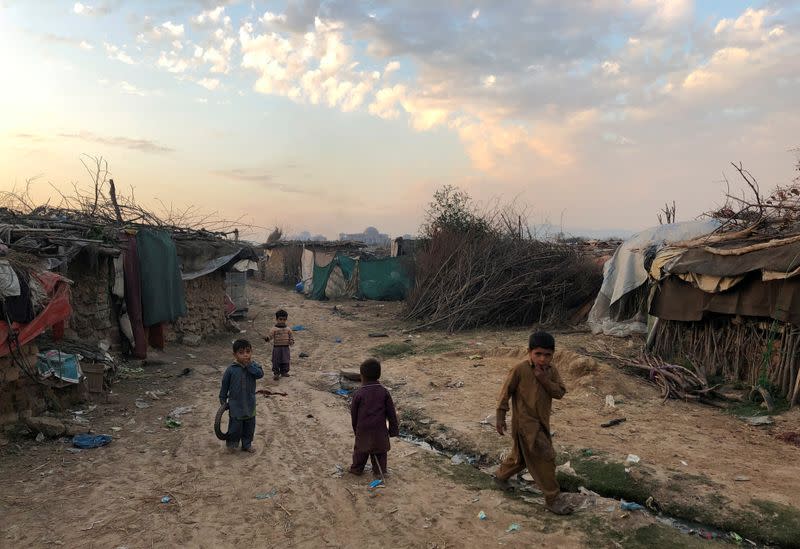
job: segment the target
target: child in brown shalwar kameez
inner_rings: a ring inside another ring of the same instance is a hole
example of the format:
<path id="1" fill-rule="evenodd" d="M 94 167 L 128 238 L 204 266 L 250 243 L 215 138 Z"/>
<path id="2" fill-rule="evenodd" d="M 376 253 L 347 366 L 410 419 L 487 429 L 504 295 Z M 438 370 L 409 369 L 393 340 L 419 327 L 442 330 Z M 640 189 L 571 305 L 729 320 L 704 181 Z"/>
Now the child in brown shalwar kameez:
<path id="1" fill-rule="evenodd" d="M 381 370 L 380 362 L 375 359 L 368 359 L 359 366 L 363 385 L 354 395 L 351 405 L 351 417 L 355 440 L 353 455 L 353 462 L 349 470 L 353 474 L 362 475 L 367 459 L 371 460 L 373 474 L 377 477 L 387 472 L 387 453 L 390 448 L 389 438 L 399 436 L 399 427 L 395 408 L 390 393 L 379 381 Z"/>
<path id="2" fill-rule="evenodd" d="M 552 445 L 550 428 L 551 398 L 561 399 L 567 392 L 556 368 L 551 364 L 555 346 L 553 335 L 543 332 L 536 332 L 529 337 L 529 354 L 525 361 L 515 366 L 509 373 L 500 394 L 497 410 L 496 429 L 501 436 L 506 432 L 505 416 L 509 409 L 508 401 L 511 397 L 513 409 L 511 431 L 513 445 L 511 453 L 496 471 L 495 478 L 499 485 L 506 487 L 509 478 L 527 468 L 544 495 L 547 508 L 556 514 L 570 514 L 573 510 L 569 502 L 561 495 L 555 472 L 555 452 Z"/>

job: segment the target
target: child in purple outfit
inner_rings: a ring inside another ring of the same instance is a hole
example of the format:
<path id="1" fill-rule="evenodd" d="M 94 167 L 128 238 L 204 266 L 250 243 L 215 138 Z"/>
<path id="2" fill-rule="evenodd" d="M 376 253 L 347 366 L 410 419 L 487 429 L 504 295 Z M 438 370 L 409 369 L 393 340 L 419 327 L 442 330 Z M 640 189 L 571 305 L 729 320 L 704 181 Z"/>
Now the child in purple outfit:
<path id="1" fill-rule="evenodd" d="M 349 470 L 353 474 L 362 475 L 367 459 L 371 460 L 373 473 L 376 477 L 387 472 L 387 454 L 390 447 L 389 438 L 399 436 L 399 427 L 395 408 L 389 391 L 378 381 L 381 374 L 381 365 L 378 360 L 371 358 L 364 361 L 360 367 L 362 386 L 354 395 L 351 405 L 351 417 L 355 440 L 352 465 Z"/>

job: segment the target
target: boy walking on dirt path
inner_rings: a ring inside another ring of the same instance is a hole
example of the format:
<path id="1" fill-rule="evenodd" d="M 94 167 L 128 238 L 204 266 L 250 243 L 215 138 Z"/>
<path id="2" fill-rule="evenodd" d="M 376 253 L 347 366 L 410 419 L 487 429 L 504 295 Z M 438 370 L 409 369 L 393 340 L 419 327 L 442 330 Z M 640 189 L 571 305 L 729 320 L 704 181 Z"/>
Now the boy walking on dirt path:
<path id="1" fill-rule="evenodd" d="M 574 509 L 560 491 L 555 472 L 555 452 L 552 444 L 550 426 L 551 403 L 553 398 L 560 399 L 567 392 L 557 370 L 552 364 L 555 342 L 553 336 L 545 332 L 537 332 L 530 335 L 526 360 L 514 366 L 508 374 L 500 394 L 497 410 L 496 427 L 498 434 L 504 435 L 506 428 L 506 415 L 509 409 L 508 401 L 511 397 L 513 409 L 511 431 L 513 447 L 510 454 L 495 473 L 495 481 L 504 488 L 509 488 L 507 479 L 527 468 L 544 496 L 547 509 L 557 514 L 571 514 Z"/>
<path id="2" fill-rule="evenodd" d="M 378 381 L 381 374 L 381 364 L 377 359 L 371 358 L 364 361 L 360 367 L 362 386 L 354 395 L 351 405 L 351 418 L 355 439 L 352 464 L 349 471 L 357 476 L 362 474 L 368 458 L 371 460 L 373 475 L 378 478 L 387 474 L 387 454 L 390 447 L 389 438 L 399 436 L 399 426 L 395 408 L 389 391 Z"/>
<path id="3" fill-rule="evenodd" d="M 264 374 L 262 367 L 257 363 L 252 361 L 252 345 L 246 340 L 240 339 L 233 342 L 233 351 L 235 362 L 228 367 L 223 376 L 219 397 L 221 405 L 228 403 L 229 407 L 229 422 L 226 443 L 227 447 L 231 452 L 235 451 L 241 439 L 241 447 L 242 451 L 253 453 L 252 442 L 254 437 L 256 408 L 256 380 L 262 378 Z"/>
<path id="4" fill-rule="evenodd" d="M 276 324 L 264 338 L 266 342 L 273 341 L 272 362 L 273 379 L 276 381 L 281 377 L 289 377 L 290 363 L 290 346 L 294 345 L 294 338 L 292 330 L 287 326 L 288 314 L 285 310 L 281 309 L 276 312 Z"/>

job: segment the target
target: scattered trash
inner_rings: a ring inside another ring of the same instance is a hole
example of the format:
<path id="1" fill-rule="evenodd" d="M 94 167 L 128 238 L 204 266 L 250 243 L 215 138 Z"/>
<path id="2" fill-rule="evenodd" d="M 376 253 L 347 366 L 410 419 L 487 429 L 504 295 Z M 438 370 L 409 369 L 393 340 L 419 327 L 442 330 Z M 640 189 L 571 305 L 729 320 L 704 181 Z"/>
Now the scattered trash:
<path id="1" fill-rule="evenodd" d="M 451 457 L 451 464 L 454 465 L 460 465 L 466 462 L 466 457 L 462 454 L 456 454 Z"/>
<path id="2" fill-rule="evenodd" d="M 171 499 L 171 497 L 169 496 L 164 496 L 161 498 L 161 502 L 162 504 L 166 504 L 170 503 Z"/>
<path id="3" fill-rule="evenodd" d="M 774 422 L 772 418 L 768 416 L 763 416 L 747 417 L 739 416 L 739 418 L 748 424 L 752 426 L 759 426 L 772 425 Z"/>
<path id="4" fill-rule="evenodd" d="M 458 381 L 452 381 L 446 384 L 446 387 L 451 388 L 463 388 L 465 383 L 461 380 L 456 380 Z"/>
<path id="5" fill-rule="evenodd" d="M 585 457 L 590 457 L 593 455 L 593 451 L 592 450 L 587 448 L 582 450 L 582 455 Z"/>
<path id="6" fill-rule="evenodd" d="M 521 529 L 520 525 L 516 523 L 512 523 L 506 530 L 507 533 L 517 532 Z"/>
<path id="7" fill-rule="evenodd" d="M 102 434 L 98 435 L 84 434 L 78 434 L 73 437 L 72 442 L 75 447 L 83 449 L 88 449 L 97 448 L 109 444 L 112 440 L 112 436 Z"/>
<path id="8" fill-rule="evenodd" d="M 192 373 L 192 369 L 188 367 L 187 367 L 183 369 L 181 373 L 176 376 L 178 377 L 182 377 L 187 376 Z"/>
<path id="9" fill-rule="evenodd" d="M 685 460 L 680 460 L 680 463 L 684 466 L 688 466 L 688 462 L 684 461 Z"/>
<path id="10" fill-rule="evenodd" d="M 427 425 L 431 423 L 431 419 L 429 418 L 423 418 L 418 422 L 424 425 Z"/>
<path id="11" fill-rule="evenodd" d="M 344 473 L 344 470 L 342 466 L 336 463 L 334 473 L 331 473 L 331 476 L 338 478 L 342 477 Z"/>
<path id="12" fill-rule="evenodd" d="M 486 520 L 487 518 L 487 517 L 486 513 L 482 510 L 481 510 L 478 515 L 479 520 Z"/>
<path id="13" fill-rule="evenodd" d="M 606 395 L 605 400 L 605 407 L 608 409 L 612 409 L 616 407 L 615 400 L 613 395 Z"/>
<path id="14" fill-rule="evenodd" d="M 306 329 L 307 328 L 303 325 L 296 325 L 291 328 L 293 332 L 301 331 L 305 331 Z"/>
<path id="15" fill-rule="evenodd" d="M 111 430 L 115 432 L 118 432 L 122 430 L 122 428 L 117 426 L 113 426 L 115 427 L 111 427 Z"/>
<path id="16" fill-rule="evenodd" d="M 370 333 L 369 332 L 368 337 L 373 338 L 381 338 L 388 337 L 388 335 L 384 333 Z"/>
<path id="17" fill-rule="evenodd" d="M 337 395 L 346 397 L 350 395 L 350 391 L 340 388 L 333 391 Z"/>
<path id="18" fill-rule="evenodd" d="M 626 465 L 637 464 L 640 462 L 640 457 L 636 455 L 632 454 L 629 454 L 626 459 L 625 462 Z"/>
<path id="19" fill-rule="evenodd" d="M 645 510 L 645 507 L 637 503 L 633 502 L 628 502 L 621 500 L 620 504 L 620 508 L 626 511 L 630 511 Z"/>
<path id="20" fill-rule="evenodd" d="M 574 476 L 578 476 L 577 472 L 573 469 L 571 465 L 571 461 L 568 461 L 563 464 L 557 467 L 556 468 L 556 473 L 560 472 L 567 475 Z"/>
<path id="21" fill-rule="evenodd" d="M 616 418 L 602 424 L 601 425 L 602 428 L 606 428 L 621 424 L 622 423 L 626 421 L 626 418 Z"/>
<path id="22" fill-rule="evenodd" d="M 527 482 L 534 482 L 534 480 L 531 474 L 527 472 L 521 476 L 522 480 L 526 481 Z"/>
<path id="23" fill-rule="evenodd" d="M 339 337 L 337 337 L 334 339 L 335 343 L 339 344 L 342 343 L 342 339 Z"/>
<path id="24" fill-rule="evenodd" d="M 274 489 L 270 491 L 270 492 L 257 494 L 255 495 L 255 499 L 260 500 L 270 499 L 277 495 L 277 491 L 278 490 Z"/>
<path id="25" fill-rule="evenodd" d="M 313 414 L 307 414 L 306 418 L 312 419 L 313 418 L 314 418 Z"/>
<path id="26" fill-rule="evenodd" d="M 73 454 L 77 454 L 83 452 L 83 450 L 79 448 L 67 448 L 66 451 Z"/>
<path id="27" fill-rule="evenodd" d="M 159 397 L 163 396 L 167 394 L 167 392 L 163 390 L 150 390 L 152 391 L 147 391 L 146 390 L 145 395 L 149 397 L 153 400 L 159 400 Z"/>
<path id="28" fill-rule="evenodd" d="M 376 488 L 383 485 L 383 480 L 379 479 L 376 479 L 369 484 L 369 488 L 372 489 Z"/>
<path id="29" fill-rule="evenodd" d="M 182 423 L 181 421 L 168 417 L 165 421 L 165 426 L 169 428 L 177 428 L 181 427 Z"/>
<path id="30" fill-rule="evenodd" d="M 140 409 L 144 409 L 148 408 L 152 405 L 144 400 L 140 400 L 138 398 L 135 402 L 135 406 Z"/>
<path id="31" fill-rule="evenodd" d="M 734 532 L 730 532 L 729 535 L 733 541 L 737 543 L 737 544 L 741 544 L 744 540 L 741 536 Z"/>
<path id="32" fill-rule="evenodd" d="M 303 293 L 304 291 L 304 283 L 302 280 L 295 285 L 295 291 L 298 293 Z"/>
<path id="33" fill-rule="evenodd" d="M 45 438 L 45 435 L 41 432 L 39 432 L 35 438 L 36 442 L 40 442 L 38 443 L 44 442 Z"/>
<path id="34" fill-rule="evenodd" d="M 473 354 L 475 355 L 470 355 L 468 358 L 471 360 L 482 360 L 483 358 L 483 356 L 479 354 Z"/>
<path id="35" fill-rule="evenodd" d="M 649 509 L 657 513 L 660 513 L 662 509 L 661 508 L 660 504 L 652 497 L 654 496 L 649 496 L 645 502 L 645 506 Z"/>
<path id="36" fill-rule="evenodd" d="M 738 482 L 745 482 L 750 481 L 750 477 L 741 475 L 740 476 L 736 476 L 734 480 Z"/>
<path id="37" fill-rule="evenodd" d="M 167 417 L 170 418 L 176 419 L 185 414 L 189 413 L 193 410 L 194 406 L 182 406 L 174 409 L 169 413 Z"/>
<path id="38" fill-rule="evenodd" d="M 195 359 L 196 357 L 197 356 L 191 353 L 187 353 L 187 357 L 191 359 Z"/>

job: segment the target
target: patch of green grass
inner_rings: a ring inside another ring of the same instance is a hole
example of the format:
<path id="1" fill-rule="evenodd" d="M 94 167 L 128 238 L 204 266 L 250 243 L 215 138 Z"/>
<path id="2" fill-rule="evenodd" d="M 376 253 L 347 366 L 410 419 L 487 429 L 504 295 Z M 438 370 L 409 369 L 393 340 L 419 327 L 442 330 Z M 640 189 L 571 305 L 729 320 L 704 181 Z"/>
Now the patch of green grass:
<path id="1" fill-rule="evenodd" d="M 371 353 L 375 356 L 382 358 L 391 358 L 411 355 L 416 353 L 415 345 L 403 342 L 399 343 L 388 343 L 376 346 L 371 349 Z"/>
<path id="2" fill-rule="evenodd" d="M 748 401 L 734 404 L 725 411 L 728 413 L 735 416 L 749 417 L 768 415 L 777 415 L 789 410 L 789 404 L 787 400 L 782 398 L 774 398 L 774 409 L 771 413 L 765 408 L 761 407 L 761 403 L 756 403 Z"/>
<path id="3" fill-rule="evenodd" d="M 756 526 L 755 534 L 772 543 L 789 548 L 800 548 L 800 512 L 797 508 L 778 503 L 765 500 L 753 499 L 750 503 L 762 513 L 761 519 Z"/>
<path id="4" fill-rule="evenodd" d="M 683 483 L 690 483 L 693 485 L 704 485 L 709 487 L 716 488 L 721 485 L 704 475 L 698 475 L 682 472 L 678 472 L 671 475 L 671 480 Z"/>
<path id="5" fill-rule="evenodd" d="M 441 354 L 454 351 L 463 346 L 457 342 L 451 341 L 439 341 L 431 344 L 424 348 L 421 352 L 425 354 Z"/>
<path id="6" fill-rule="evenodd" d="M 572 457 L 571 465 L 579 477 L 579 483 L 589 489 L 599 493 L 607 497 L 620 498 L 630 501 L 644 503 L 653 492 L 653 487 L 646 482 L 635 479 L 625 471 L 625 467 L 622 463 L 618 463 L 605 461 L 601 455 L 597 455 L 589 457 Z M 562 473 L 558 478 L 574 485 L 576 479 Z"/>

